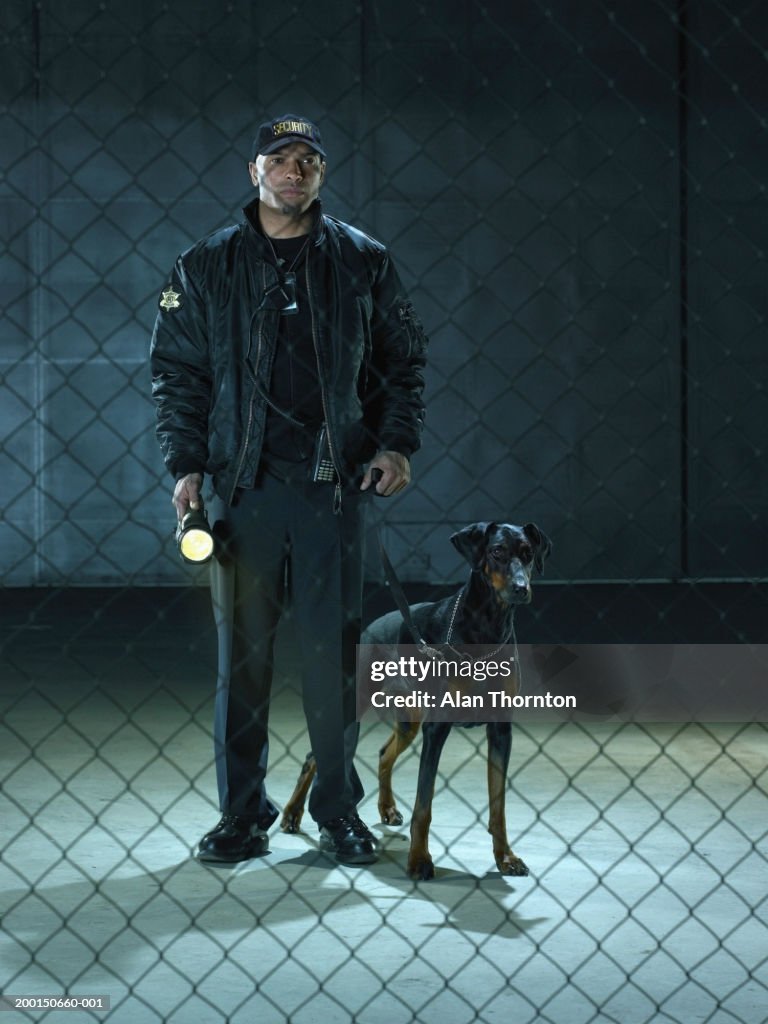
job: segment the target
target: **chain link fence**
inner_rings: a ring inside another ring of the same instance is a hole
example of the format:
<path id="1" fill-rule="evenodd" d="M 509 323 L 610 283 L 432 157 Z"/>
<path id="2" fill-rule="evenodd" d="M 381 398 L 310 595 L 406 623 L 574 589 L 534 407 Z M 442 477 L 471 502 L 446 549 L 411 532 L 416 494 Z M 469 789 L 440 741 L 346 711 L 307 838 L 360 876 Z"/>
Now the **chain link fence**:
<path id="1" fill-rule="evenodd" d="M 516 726 L 508 804 L 511 833 L 533 876 L 512 882 L 494 872 L 484 830 L 485 756 L 483 730 L 454 730 L 440 770 L 433 835 L 439 878 L 417 886 L 404 876 L 406 830 L 383 829 L 384 856 L 369 872 L 324 867 L 311 836 L 275 836 L 271 856 L 223 874 L 195 864 L 189 850 L 215 817 L 211 727 L 215 650 L 205 577 L 182 566 L 173 547 L 170 485 L 156 445 L 146 354 L 158 296 L 178 251 L 239 216 L 250 189 L 245 166 L 256 124 L 289 108 L 319 121 L 330 154 L 324 206 L 388 244 L 431 339 L 425 436 L 411 487 L 372 516 L 411 598 L 449 593 L 464 575 L 448 535 L 473 520 L 536 521 L 556 542 L 546 575 L 519 621 L 520 640 L 534 644 L 718 644 L 753 650 L 764 641 L 768 495 L 765 458 L 768 14 L 749 0 L 654 0 L 641 4 L 528 0 L 424 3 L 137 3 L 6 0 L 0 13 L 3 255 L 0 361 L 0 549 L 2 668 L 0 887 L 2 912 L 0 991 L 6 995 L 104 994 L 110 1008 L 17 1008 L 8 1019 L 213 1022 L 482 1021 L 758 1024 L 768 1019 L 765 714 L 734 720 L 725 677 L 710 721 L 524 720 Z M 272 725 L 270 780 L 276 799 L 287 799 L 306 751 L 290 619 L 284 627 Z M 373 821 L 381 725 L 365 722 L 359 758 Z M 370 544 L 368 605 L 371 616 L 392 607 Z M 396 794 L 405 812 L 414 802 L 416 754 L 397 767 Z"/>

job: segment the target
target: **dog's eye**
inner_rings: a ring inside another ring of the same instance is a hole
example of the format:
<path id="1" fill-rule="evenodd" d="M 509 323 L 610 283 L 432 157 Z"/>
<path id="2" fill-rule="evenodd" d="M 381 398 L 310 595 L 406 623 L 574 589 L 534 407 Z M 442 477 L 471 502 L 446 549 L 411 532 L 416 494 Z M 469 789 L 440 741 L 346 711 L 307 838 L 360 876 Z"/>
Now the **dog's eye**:
<path id="1" fill-rule="evenodd" d="M 521 561 L 528 562 L 532 560 L 533 556 L 533 552 L 531 548 L 527 545 L 520 548 L 519 557 Z"/>
<path id="2" fill-rule="evenodd" d="M 506 548 L 500 545 L 496 545 L 491 548 L 489 553 L 496 558 L 502 558 L 507 557 L 507 553 Z"/>

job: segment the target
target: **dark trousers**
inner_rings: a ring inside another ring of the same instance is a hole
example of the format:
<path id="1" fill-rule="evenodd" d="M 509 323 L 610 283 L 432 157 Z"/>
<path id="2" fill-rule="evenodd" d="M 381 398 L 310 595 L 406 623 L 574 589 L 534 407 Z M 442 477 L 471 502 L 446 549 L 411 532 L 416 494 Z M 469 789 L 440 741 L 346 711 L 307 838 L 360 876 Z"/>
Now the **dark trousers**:
<path id="1" fill-rule="evenodd" d="M 312 483 L 302 476 L 291 483 L 262 473 L 254 490 L 240 490 L 232 508 L 216 499 L 209 510 L 216 534 L 223 539 L 223 558 L 212 563 L 211 583 L 219 652 L 214 727 L 214 741 L 220 807 L 223 812 L 254 817 L 263 829 L 271 825 L 279 813 L 267 796 L 265 783 L 268 755 L 268 726 L 275 635 L 282 612 L 289 605 L 302 664 L 302 698 L 311 747 L 317 763 L 317 774 L 309 799 L 309 811 L 317 823 L 352 812 L 364 795 L 353 761 L 360 727 L 355 718 L 355 646 L 359 641 L 362 607 L 362 577 L 364 512 L 369 496 L 356 492 L 345 494 L 341 514 L 333 513 L 333 485 Z"/>

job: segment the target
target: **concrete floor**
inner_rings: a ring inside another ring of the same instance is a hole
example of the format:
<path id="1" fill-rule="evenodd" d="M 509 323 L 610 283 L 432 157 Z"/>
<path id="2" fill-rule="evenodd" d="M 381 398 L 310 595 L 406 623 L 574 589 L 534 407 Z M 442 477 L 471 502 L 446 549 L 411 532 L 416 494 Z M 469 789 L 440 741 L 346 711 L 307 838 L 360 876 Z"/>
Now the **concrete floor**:
<path id="1" fill-rule="evenodd" d="M 5 676 L 0 746 L 0 895 L 1 905 L 0 990 L 8 994 L 105 994 L 111 998 L 110 1012 L 9 1013 L 3 1020 L 106 1020 L 111 1024 L 299 1022 L 390 1024 L 651 1022 L 753 1024 L 768 1021 L 768 885 L 765 725 L 582 725 L 535 721 L 516 728 L 508 812 L 512 844 L 531 869 L 530 878 L 502 878 L 495 869 L 485 828 L 485 768 L 482 729 L 454 730 L 443 755 L 441 788 L 436 797 L 432 847 L 439 877 L 416 885 L 404 876 L 407 828 L 376 827 L 384 842 L 380 862 L 369 868 L 341 868 L 317 852 L 315 831 L 292 837 L 273 832 L 270 855 L 228 870 L 201 866 L 189 851 L 217 818 L 209 730 L 211 703 L 200 679 L 94 682 L 95 668 L 59 659 L 60 674 L 35 683 L 32 664 Z M 279 804 L 287 798 L 308 745 L 296 695 L 286 686 L 274 700 L 270 794 Z M 368 796 L 362 814 L 374 826 L 376 750 L 389 730 L 383 723 L 365 724 L 359 759 Z M 395 787 L 405 810 L 412 804 L 417 762 L 415 750 L 402 758 Z"/>

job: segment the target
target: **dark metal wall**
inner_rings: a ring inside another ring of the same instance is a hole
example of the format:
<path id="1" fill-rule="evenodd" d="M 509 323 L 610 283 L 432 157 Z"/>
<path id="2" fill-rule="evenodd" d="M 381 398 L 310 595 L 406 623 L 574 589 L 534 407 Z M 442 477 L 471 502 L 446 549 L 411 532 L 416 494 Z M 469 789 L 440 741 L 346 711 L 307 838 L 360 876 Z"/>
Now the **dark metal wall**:
<path id="1" fill-rule="evenodd" d="M 768 494 L 765 463 L 768 11 L 758 0 L 482 0 L 325 2 L 4 0 L 0 8 L 0 597 L 0 849 L 6 984 L 21 993 L 42 971 L 54 992 L 108 976 L 115 1021 L 289 1019 L 332 1020 L 574 1020 L 757 1022 L 765 999 L 765 726 L 759 686 L 749 690 L 751 724 L 622 722 L 610 674 L 584 661 L 579 700 L 589 721 L 515 727 L 513 829 L 535 860 L 533 888 L 515 893 L 474 858 L 443 889 L 428 920 L 412 912 L 429 899 L 411 882 L 391 898 L 404 861 L 392 836 L 380 875 L 334 891 L 311 856 L 282 851 L 268 871 L 220 883 L 187 860 L 190 845 L 215 819 L 210 707 L 216 646 L 206 594 L 180 562 L 172 544 L 171 484 L 155 442 L 147 354 L 159 294 L 178 251 L 237 216 L 250 191 L 245 165 L 256 124 L 291 109 L 320 120 L 330 150 L 326 208 L 388 242 L 432 340 L 425 442 L 404 496 L 375 504 L 375 518 L 410 595 L 422 597 L 465 575 L 447 535 L 473 519 L 536 520 L 556 542 L 545 582 L 520 617 L 520 641 L 536 645 L 556 690 L 572 657 L 561 643 L 644 645 L 642 694 L 684 719 L 694 695 L 698 713 L 738 717 L 746 685 L 740 657 L 764 640 Z M 484 809 L 481 730 L 457 730 L 451 740 L 468 747 L 439 778 L 438 798 L 461 796 L 461 819 L 432 831 L 448 855 L 465 824 L 482 834 Z M 283 803 L 297 778 L 306 739 L 291 726 L 271 737 L 269 790 Z M 341 945 L 355 970 L 348 991 L 329 965 L 301 976 L 292 918 L 306 917 L 322 961 Z M 668 644 L 725 643 L 728 671 L 677 675 Z M 245 976 L 232 982 L 233 947 L 217 939 L 213 903 L 258 942 Z M 278 643 L 279 699 L 289 711 L 301 668 L 289 618 Z M 367 902 L 377 915 L 374 941 L 360 941 L 350 913 Z M 380 742 L 364 722 L 362 765 L 371 792 Z M 407 815 L 416 778 L 414 761 L 397 775 L 398 799 Z M 479 972 L 466 981 L 442 942 L 449 939 Z M 391 594 L 368 587 L 368 613 L 390 610 Z M 398 954 L 389 961 L 378 938 L 396 935 Z M 294 987 L 311 993 L 293 1014 Z"/>
<path id="2" fill-rule="evenodd" d="M 765 122 L 768 14 L 749 0 L 628 3 L 569 2 L 323 3 L 102 3 L 5 0 L 0 17 L 3 273 L 0 348 L 0 544 L 3 582 L 14 585 L 179 582 L 185 578 L 169 545 L 169 486 L 154 438 L 146 350 L 160 288 L 178 250 L 236 216 L 250 189 L 244 168 L 254 127 L 264 116 L 296 109 L 321 121 L 330 151 L 326 207 L 389 243 L 432 339 L 427 432 L 411 490 L 385 507 L 387 542 L 405 578 L 441 580 L 458 574 L 446 533 L 475 518 L 533 519 L 557 540 L 551 575 L 566 580 L 763 576 L 766 570 L 765 353 L 768 135 Z"/>

